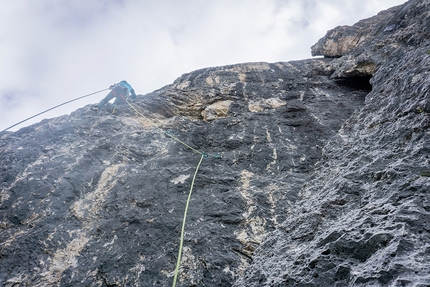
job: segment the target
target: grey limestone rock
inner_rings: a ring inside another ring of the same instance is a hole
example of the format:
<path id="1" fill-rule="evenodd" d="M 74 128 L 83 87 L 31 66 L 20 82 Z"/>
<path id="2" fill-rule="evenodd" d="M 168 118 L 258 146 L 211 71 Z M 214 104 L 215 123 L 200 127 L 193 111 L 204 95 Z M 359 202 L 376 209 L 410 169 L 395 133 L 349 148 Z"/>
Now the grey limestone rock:
<path id="1" fill-rule="evenodd" d="M 337 134 L 324 147 L 322 157 L 315 168 L 311 180 L 305 184 L 299 195 L 300 199 L 281 226 L 267 237 L 255 254 L 252 265 L 237 282 L 235 286 L 430 286 L 430 180 L 429 175 L 430 157 L 430 100 L 429 91 L 430 49 L 429 34 L 430 6 L 429 1 L 409 1 L 403 5 L 389 10 L 391 17 L 376 26 L 394 25 L 378 34 L 374 34 L 372 41 L 363 41 L 334 62 L 332 78 L 355 76 L 347 70 L 365 56 L 375 67 L 371 73 L 372 90 L 366 97 L 365 105 L 357 110 L 343 125 Z"/>
<path id="2" fill-rule="evenodd" d="M 296 202 L 300 189 L 309 179 L 315 164 L 320 160 L 323 147 L 357 108 L 362 106 L 368 91 L 368 84 L 360 88 L 330 79 L 329 58 L 282 63 L 250 63 L 204 69 L 185 74 L 170 85 L 137 99 L 132 105 L 146 117 L 142 117 L 128 106 L 120 106 L 118 116 L 110 115 L 106 109 L 95 113 L 87 106 L 71 114 L 39 123 L 1 136 L 1 250 L 0 279 L 2 285 L 43 286 L 167 286 L 171 284 L 177 255 L 182 218 L 190 184 L 200 155 L 170 137 L 175 137 L 192 147 L 209 155 L 203 161 L 198 173 L 187 219 L 183 256 L 178 286 L 231 286 L 252 261 L 253 253 L 268 233 L 276 229 Z"/>
<path id="3" fill-rule="evenodd" d="M 188 213 L 178 286 L 430 286 L 430 259 L 429 76 L 430 61 L 428 35 L 429 4 L 427 0 L 409 2 L 379 14 L 370 24 L 365 20 L 355 29 L 362 39 L 343 51 L 340 58 L 323 58 L 274 63 L 248 63 L 202 69 L 182 75 L 172 84 L 136 99 L 132 104 L 140 114 L 129 106 L 120 106 L 118 115 L 112 115 L 106 110 L 92 111 L 88 105 L 66 116 L 45 120 L 15 132 L 0 134 L 0 286 L 171 286 L 177 255 L 183 214 L 192 179 L 201 155 L 188 147 L 206 154 L 198 171 Z M 377 33 L 375 27 L 389 27 L 393 29 Z"/>

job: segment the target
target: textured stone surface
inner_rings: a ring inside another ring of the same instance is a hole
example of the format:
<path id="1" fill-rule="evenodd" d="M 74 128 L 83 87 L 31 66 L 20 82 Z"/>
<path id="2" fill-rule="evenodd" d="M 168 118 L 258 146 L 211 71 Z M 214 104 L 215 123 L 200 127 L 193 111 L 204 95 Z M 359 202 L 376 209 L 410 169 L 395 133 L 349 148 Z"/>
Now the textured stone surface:
<path id="1" fill-rule="evenodd" d="M 171 286 L 176 261 L 183 213 L 190 186 L 200 155 L 170 137 L 176 137 L 194 148 L 209 154 L 203 161 L 197 176 L 187 219 L 184 248 L 178 286 L 430 286 L 430 261 L 429 74 L 429 0 L 408 2 L 360 23 L 354 29 L 361 39 L 346 45 L 336 33 L 329 34 L 318 43 L 331 42 L 339 57 L 276 63 L 249 63 L 203 69 L 182 75 L 174 83 L 137 99 L 133 104 L 152 121 L 140 117 L 128 106 L 120 107 L 118 116 L 112 116 L 105 109 L 95 113 L 87 106 L 69 115 L 43 121 L 15 132 L 0 134 L 0 286 Z"/>
<path id="2" fill-rule="evenodd" d="M 191 181 L 200 156 L 167 136 L 127 106 L 122 106 L 117 117 L 104 110 L 94 113 L 87 106 L 67 116 L 44 121 L 16 132 L 2 135 L 0 139 L 1 151 L 1 225 L 0 234 L 1 242 L 0 285 L 11 286 L 20 281 L 23 286 L 167 286 L 171 284 L 177 254 L 182 216 Z M 308 179 L 315 163 L 320 159 L 322 147 L 339 129 L 342 123 L 363 103 L 368 90 L 357 89 L 330 79 L 331 70 L 327 68 L 330 60 L 317 59 L 285 63 L 251 63 L 199 70 L 182 76 L 172 84 L 138 99 L 133 104 L 161 128 L 193 147 L 211 154 L 220 154 L 223 158 L 205 157 L 197 177 L 188 215 L 179 286 L 231 286 L 251 261 L 254 250 L 268 233 L 285 220 L 288 210 L 294 205 L 301 187 Z"/>
<path id="3" fill-rule="evenodd" d="M 430 103 L 429 88 L 430 80 L 429 1 L 410 1 L 404 5 L 391 10 L 393 17 L 386 23 L 379 23 L 378 26 L 394 25 L 378 34 L 374 34 L 372 41 L 364 41 L 348 54 L 333 62 L 333 78 L 351 76 L 349 68 L 363 59 L 375 65 L 372 79 L 373 89 L 366 98 L 365 105 L 346 121 L 337 135 L 331 139 L 324 149 L 322 159 L 315 168 L 313 177 L 300 192 L 300 199 L 285 221 L 268 237 L 254 255 L 254 260 L 244 277 L 237 281 L 236 286 L 430 286 L 430 162 Z M 331 41 L 323 38 L 320 42 Z"/>
<path id="4" fill-rule="evenodd" d="M 326 36 L 320 39 L 316 44 L 311 47 L 312 56 L 336 57 L 340 57 L 348 54 L 355 50 L 356 48 L 366 40 L 366 42 L 372 41 L 376 35 L 382 32 L 389 32 L 400 26 L 398 24 L 390 23 L 390 21 L 400 9 L 400 5 L 384 11 L 383 11 L 372 17 L 362 20 L 351 26 L 339 26 L 327 32 Z"/>

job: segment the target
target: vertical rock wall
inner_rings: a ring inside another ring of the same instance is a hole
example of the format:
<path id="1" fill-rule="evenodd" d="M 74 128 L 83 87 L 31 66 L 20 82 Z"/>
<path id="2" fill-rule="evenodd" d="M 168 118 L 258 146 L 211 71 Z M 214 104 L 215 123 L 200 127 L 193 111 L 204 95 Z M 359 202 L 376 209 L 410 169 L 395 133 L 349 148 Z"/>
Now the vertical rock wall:
<path id="1" fill-rule="evenodd" d="M 121 106 L 117 117 L 104 110 L 95 113 L 87 106 L 69 115 L 43 121 L 15 132 L 0 135 L 0 286 L 168 286 L 172 283 L 183 213 L 190 186 L 200 155 L 172 138 L 177 138 L 195 149 L 207 153 L 198 172 L 188 215 L 178 286 L 429 286 L 429 238 L 429 71 L 429 0 L 408 2 L 350 27 L 343 27 L 333 30 L 313 48 L 315 54 L 320 53 L 328 58 L 279 63 L 249 63 L 203 69 L 185 74 L 169 85 L 137 99 L 133 104 L 147 119 L 138 115 L 128 106 Z M 351 41 L 351 34 L 359 35 L 359 41 Z M 333 46 L 337 54 L 326 52 Z"/>
<path id="2" fill-rule="evenodd" d="M 169 137 L 174 137 L 211 156 L 204 158 L 198 173 L 187 219 L 184 247 L 178 286 L 231 286 L 252 261 L 253 253 L 268 233 L 276 229 L 296 202 L 300 188 L 307 182 L 316 162 L 321 158 L 322 147 L 339 129 L 341 125 L 363 102 L 368 90 L 341 84 L 329 78 L 332 72 L 328 65 L 332 60 L 317 59 L 285 63 L 252 63 L 204 69 L 183 75 L 171 85 L 139 98 L 133 105 L 147 116 L 151 122 L 139 116 L 129 107 L 121 106 L 117 117 L 104 110 L 95 113 L 86 107 L 66 116 L 50 120 L 1 136 L 1 245 L 0 279 L 2 285 L 43 286 L 167 286 L 172 282 L 185 203 L 193 174 L 201 156 Z"/>
<path id="3" fill-rule="evenodd" d="M 342 127 L 338 134 L 325 146 L 322 158 L 315 170 L 313 177 L 300 192 L 301 200 L 277 230 L 269 236 L 257 251 L 252 265 L 235 286 L 430 286 L 430 180 L 429 176 L 430 164 L 430 105 L 429 86 L 430 82 L 429 1 L 410 1 L 404 5 L 388 11 L 392 17 L 372 18 L 378 27 L 371 33 L 372 41 L 365 41 L 334 62 L 335 71 L 331 77 L 346 77 L 359 74 L 360 62 L 375 63 L 375 70 L 371 82 L 373 86 L 372 92 L 366 97 L 365 106 L 357 111 Z M 330 42 L 333 31 L 318 43 Z"/>

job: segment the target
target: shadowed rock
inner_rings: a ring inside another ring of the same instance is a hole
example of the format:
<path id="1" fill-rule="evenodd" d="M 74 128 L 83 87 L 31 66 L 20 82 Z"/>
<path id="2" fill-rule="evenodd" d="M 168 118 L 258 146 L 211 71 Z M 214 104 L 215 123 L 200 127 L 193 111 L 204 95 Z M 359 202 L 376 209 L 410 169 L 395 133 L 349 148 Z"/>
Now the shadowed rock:
<path id="1" fill-rule="evenodd" d="M 120 106 L 118 117 L 104 110 L 95 113 L 87 106 L 68 115 L 43 121 L 15 132 L 0 134 L 0 286 L 171 286 L 177 256 L 183 213 L 192 178 L 201 156 L 171 137 L 177 138 L 195 149 L 207 153 L 198 172 L 187 218 L 184 247 L 178 286 L 427 286 L 430 280 L 430 245 L 429 116 L 430 112 L 428 71 L 430 67 L 428 32 L 428 0 L 408 2 L 360 22 L 351 33 L 344 27 L 329 34 L 319 45 L 339 42 L 338 53 L 327 58 L 275 63 L 248 63 L 203 69 L 182 75 L 172 84 L 140 97 L 132 103 L 147 119 L 138 115 L 128 106 Z M 349 33 L 360 40 L 343 42 L 342 37 Z"/>
<path id="2" fill-rule="evenodd" d="M 312 180 L 306 183 L 300 193 L 294 208 L 277 230 L 269 235 L 254 255 L 251 267 L 246 270 L 245 275 L 236 282 L 235 286 L 429 286 L 430 282 L 430 193 L 429 166 L 430 120 L 429 73 L 430 67 L 429 40 L 430 1 L 410 1 L 401 6 L 396 7 L 360 23 L 359 31 L 367 31 L 361 25 L 368 22 L 375 27 L 368 31 L 374 31 L 358 44 L 346 51 L 344 56 L 332 62 L 333 73 L 332 78 L 349 78 L 367 74 L 372 75 L 372 90 L 366 98 L 365 105 L 356 111 L 344 124 L 337 135 L 332 138 L 324 148 L 321 159 L 315 168 Z M 374 64 L 374 70 L 363 73 L 356 64 L 365 62 Z M 330 37 L 336 33 L 331 32 L 318 43 L 330 42 Z M 383 23 L 376 22 L 382 16 Z"/>

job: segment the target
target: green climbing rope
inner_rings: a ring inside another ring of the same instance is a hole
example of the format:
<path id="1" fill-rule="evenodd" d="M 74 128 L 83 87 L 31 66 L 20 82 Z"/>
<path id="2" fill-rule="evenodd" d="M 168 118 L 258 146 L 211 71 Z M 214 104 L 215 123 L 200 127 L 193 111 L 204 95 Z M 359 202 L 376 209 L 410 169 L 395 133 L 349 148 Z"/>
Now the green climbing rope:
<path id="1" fill-rule="evenodd" d="M 131 104 L 128 100 L 128 98 L 126 98 L 126 101 L 131 108 L 139 115 L 149 122 L 157 129 L 161 132 L 168 136 L 174 140 L 180 143 L 191 150 L 201 155 L 206 157 L 211 156 L 216 158 L 220 158 L 222 157 L 218 154 L 210 154 L 210 155 L 204 152 L 202 152 L 192 147 L 186 143 L 182 141 L 178 138 L 174 136 L 167 131 L 165 131 L 159 127 L 158 126 L 157 124 L 148 118 L 143 115 L 143 114 L 137 110 L 135 106 Z"/>
<path id="2" fill-rule="evenodd" d="M 139 115 L 149 122 L 156 128 L 161 132 L 195 152 L 201 155 L 200 161 L 197 166 L 192 180 L 190 189 L 184 213 L 183 219 L 180 239 L 180 243 L 174 277 L 173 284 L 172 286 L 175 287 L 176 285 L 180 265 L 184 239 L 185 230 L 186 218 L 191 197 L 196 177 L 201 164 L 204 157 L 208 157 L 209 155 L 204 152 L 199 151 L 172 135 L 168 132 L 158 127 L 153 121 L 146 117 L 141 113 L 129 102 L 127 97 L 126 100 L 129 106 Z M 109 89 L 105 89 L 96 92 L 79 97 L 61 104 L 37 114 L 5 129 L 0 132 L 0 134 L 5 131 L 13 127 L 37 116 L 59 107 L 66 104 L 107 90 Z M 217 158 L 221 158 L 221 156 L 217 154 L 211 156 Z"/>
<path id="3" fill-rule="evenodd" d="M 201 155 L 200 161 L 197 166 L 192 180 L 190 189 L 188 197 L 185 208 L 184 214 L 181 231 L 180 242 L 176 266 L 174 273 L 173 283 L 172 287 L 175 287 L 176 285 L 181 259 L 183 247 L 184 238 L 185 230 L 186 218 L 191 197 L 194 185 L 195 179 L 201 164 L 204 157 L 208 157 L 209 155 L 204 152 L 199 151 L 169 133 L 169 132 L 165 131 L 156 125 L 153 121 L 146 117 L 129 102 L 127 97 L 126 100 L 129 106 L 139 115 L 149 122 L 156 128 L 161 132 L 195 152 Z M 217 158 L 221 158 L 221 156 L 217 154 L 211 156 Z"/>
<path id="4" fill-rule="evenodd" d="M 128 101 L 128 96 L 126 99 L 127 104 L 139 115 L 149 122 L 156 128 L 161 132 L 164 133 L 164 130 L 158 127 L 153 121 L 146 117 L 138 110 Z"/>
<path id="5" fill-rule="evenodd" d="M 184 214 L 182 226 L 180 239 L 180 243 L 177 260 L 174 277 L 173 283 L 172 287 L 175 287 L 176 285 L 177 278 L 179 271 L 180 264 L 183 246 L 184 237 L 185 229 L 186 218 L 191 197 L 195 180 L 198 171 L 204 157 L 203 153 L 195 171 L 192 181 L 185 209 Z"/>

